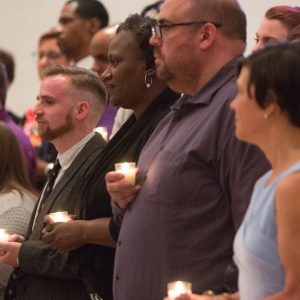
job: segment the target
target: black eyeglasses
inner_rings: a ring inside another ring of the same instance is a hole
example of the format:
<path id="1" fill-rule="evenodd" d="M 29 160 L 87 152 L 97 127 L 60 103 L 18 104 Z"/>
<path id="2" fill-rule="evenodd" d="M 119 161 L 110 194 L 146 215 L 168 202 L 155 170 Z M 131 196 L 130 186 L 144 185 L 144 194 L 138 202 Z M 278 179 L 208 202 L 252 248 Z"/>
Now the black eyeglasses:
<path id="1" fill-rule="evenodd" d="M 207 23 L 211 23 L 212 24 L 216 27 L 218 28 L 222 27 L 222 24 L 214 22 L 204 21 L 194 21 L 190 22 L 182 22 L 178 23 L 162 24 L 157 24 L 153 26 L 152 27 L 152 34 L 156 36 L 159 39 L 163 38 L 162 37 L 162 29 L 165 28 L 169 28 L 179 26 L 186 26 L 199 25 L 203 25 Z"/>

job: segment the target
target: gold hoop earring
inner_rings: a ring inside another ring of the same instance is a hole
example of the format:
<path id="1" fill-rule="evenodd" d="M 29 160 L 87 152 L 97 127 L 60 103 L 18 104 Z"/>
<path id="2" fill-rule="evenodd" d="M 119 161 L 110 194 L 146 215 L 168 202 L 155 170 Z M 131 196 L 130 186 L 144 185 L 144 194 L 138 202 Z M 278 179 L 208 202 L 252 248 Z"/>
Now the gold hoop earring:
<path id="1" fill-rule="evenodd" d="M 146 88 L 150 89 L 149 88 L 151 87 L 152 83 L 152 76 L 150 75 L 145 74 L 145 76 L 144 80 Z"/>
<path id="2" fill-rule="evenodd" d="M 270 118 L 270 114 L 268 113 L 266 113 L 263 115 L 265 119 L 269 119 Z"/>

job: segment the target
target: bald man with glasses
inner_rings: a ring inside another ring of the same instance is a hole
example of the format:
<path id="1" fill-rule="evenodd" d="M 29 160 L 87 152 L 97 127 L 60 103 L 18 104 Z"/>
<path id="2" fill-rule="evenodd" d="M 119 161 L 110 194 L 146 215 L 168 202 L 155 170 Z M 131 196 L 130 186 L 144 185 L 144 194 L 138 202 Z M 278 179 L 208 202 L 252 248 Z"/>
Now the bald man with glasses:
<path id="1" fill-rule="evenodd" d="M 206 290 L 213 290 L 217 293 L 237 290 L 237 270 L 232 259 L 232 245 L 234 236 L 242 220 L 250 199 L 252 189 L 255 182 L 269 167 L 261 152 L 255 147 L 238 141 L 235 136 L 234 117 L 228 106 L 238 92 L 235 81 L 238 63 L 241 59 L 245 49 L 246 33 L 246 17 L 236 0 L 165 0 L 161 8 L 157 25 L 152 28 L 153 35 L 149 42 L 155 47 L 154 52 L 157 74 L 160 79 L 165 80 L 170 88 L 183 94 L 166 117 L 160 123 L 144 148 L 138 163 L 139 172 L 136 186 L 130 185 L 119 173 L 109 172 L 106 177 L 108 190 L 114 203 L 114 211 L 116 215 L 124 214 L 118 243 L 115 263 L 114 292 L 114 300 L 151 300 L 162 299 L 167 293 L 167 283 L 178 280 L 191 281 L 193 292 L 202 293 Z"/>

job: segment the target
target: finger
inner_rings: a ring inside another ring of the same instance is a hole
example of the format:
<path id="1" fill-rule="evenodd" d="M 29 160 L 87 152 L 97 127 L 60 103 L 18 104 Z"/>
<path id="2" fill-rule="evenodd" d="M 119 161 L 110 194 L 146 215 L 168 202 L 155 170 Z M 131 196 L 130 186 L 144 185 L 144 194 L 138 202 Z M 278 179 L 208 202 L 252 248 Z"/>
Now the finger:
<path id="1" fill-rule="evenodd" d="M 44 222 L 48 224 L 52 223 L 51 222 L 51 219 L 49 215 L 46 215 L 44 218 Z"/>
<path id="2" fill-rule="evenodd" d="M 117 181 L 118 181 L 124 178 L 124 175 L 121 173 L 115 171 L 111 171 L 111 172 L 106 173 L 105 177 L 106 183 L 111 183 Z"/>
<path id="3" fill-rule="evenodd" d="M 17 234 L 13 234 L 8 236 L 8 241 L 11 242 L 17 242 L 21 243 L 26 239 L 22 236 Z"/>
<path id="4" fill-rule="evenodd" d="M 43 234 L 42 236 L 42 240 L 45 244 L 49 244 L 53 243 L 54 238 L 54 234 L 52 232 L 48 233 L 50 232 L 45 232 L 44 236 Z"/>

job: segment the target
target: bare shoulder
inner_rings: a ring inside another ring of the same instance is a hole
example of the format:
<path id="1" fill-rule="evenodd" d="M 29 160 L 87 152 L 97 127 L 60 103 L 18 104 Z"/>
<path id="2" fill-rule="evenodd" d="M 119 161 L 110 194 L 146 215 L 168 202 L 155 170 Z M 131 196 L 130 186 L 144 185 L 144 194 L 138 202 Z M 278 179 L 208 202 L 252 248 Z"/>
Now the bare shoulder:
<path id="1" fill-rule="evenodd" d="M 276 192 L 276 202 L 277 206 L 281 207 L 285 207 L 285 209 L 295 210 L 295 212 L 300 212 L 300 171 L 291 174 L 282 179 L 280 183 L 278 184 Z"/>

